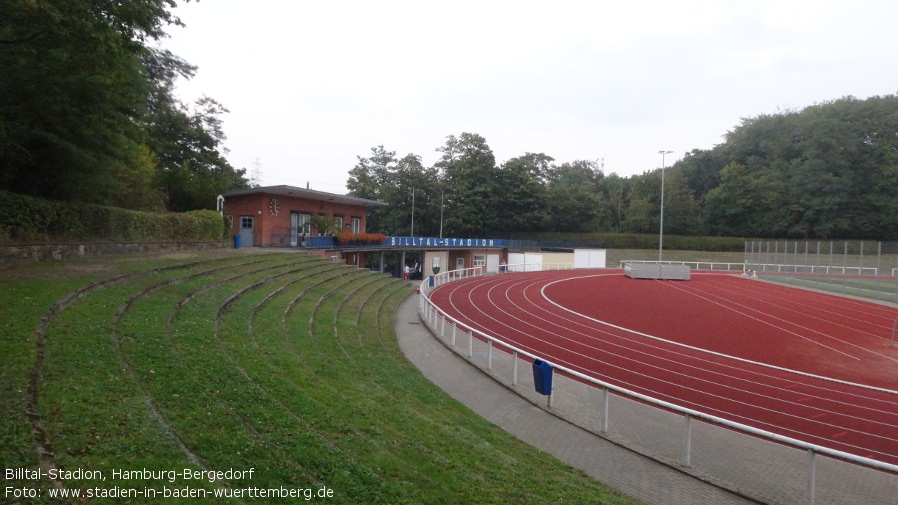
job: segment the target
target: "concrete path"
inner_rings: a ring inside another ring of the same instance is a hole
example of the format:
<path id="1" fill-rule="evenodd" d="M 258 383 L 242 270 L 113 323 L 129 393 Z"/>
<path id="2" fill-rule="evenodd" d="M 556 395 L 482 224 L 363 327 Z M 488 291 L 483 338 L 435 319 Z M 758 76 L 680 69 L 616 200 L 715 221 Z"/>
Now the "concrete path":
<path id="1" fill-rule="evenodd" d="M 468 335 L 458 332 L 452 347 L 451 328 L 435 327 L 433 334 L 416 313 L 417 296 L 412 295 L 401 303 L 396 318 L 396 331 L 400 348 L 428 379 L 478 414 L 522 440 L 614 488 L 649 504 L 738 504 L 751 503 L 808 504 L 807 453 L 699 422 L 692 422 L 692 447 L 689 466 L 684 466 L 684 418 L 613 395 L 609 397 L 609 423 L 604 437 L 598 435 L 602 430 L 602 391 L 556 375 L 552 408 L 546 407 L 546 397 L 534 393 L 530 361 L 517 360 L 518 385 L 513 385 L 515 365 L 510 355 L 492 350 L 475 339 L 468 359 Z M 823 458 L 816 457 L 816 503 L 861 504 L 892 504 L 898 494 L 898 477 Z"/>

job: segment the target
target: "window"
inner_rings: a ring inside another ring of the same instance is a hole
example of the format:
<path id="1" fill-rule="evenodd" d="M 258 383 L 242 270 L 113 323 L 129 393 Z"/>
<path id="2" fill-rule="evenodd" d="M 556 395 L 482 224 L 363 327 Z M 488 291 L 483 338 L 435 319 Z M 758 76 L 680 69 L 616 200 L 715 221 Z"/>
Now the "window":
<path id="1" fill-rule="evenodd" d="M 480 266 L 481 267 L 486 265 L 486 255 L 482 254 L 475 254 L 473 257 L 473 266 L 476 267 Z"/>
<path id="2" fill-rule="evenodd" d="M 342 230 L 343 228 L 343 217 L 341 214 L 340 216 L 336 215 L 334 217 L 334 229 L 338 231 Z"/>
<path id="3" fill-rule="evenodd" d="M 241 229 L 252 229 L 253 227 L 253 217 L 251 216 L 241 216 Z"/>
<path id="4" fill-rule="evenodd" d="M 361 219 L 357 217 L 352 217 L 351 220 L 351 232 L 354 233 L 360 233 L 361 231 Z"/>
<path id="5" fill-rule="evenodd" d="M 311 234 L 310 214 L 300 214 L 295 212 L 291 214 L 291 227 L 295 232 L 296 234 L 310 236 Z"/>

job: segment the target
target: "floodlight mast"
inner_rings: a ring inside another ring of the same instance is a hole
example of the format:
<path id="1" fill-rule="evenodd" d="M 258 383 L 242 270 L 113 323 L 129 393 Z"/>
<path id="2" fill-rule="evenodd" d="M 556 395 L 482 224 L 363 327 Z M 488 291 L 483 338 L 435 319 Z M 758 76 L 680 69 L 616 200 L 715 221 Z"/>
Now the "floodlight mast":
<path id="1" fill-rule="evenodd" d="M 659 264 L 661 263 L 663 254 L 663 237 L 664 215 L 664 181 L 665 159 L 665 155 L 674 152 L 669 150 L 661 150 L 657 152 L 662 155 L 661 185 L 661 193 L 660 216 L 659 246 Z"/>

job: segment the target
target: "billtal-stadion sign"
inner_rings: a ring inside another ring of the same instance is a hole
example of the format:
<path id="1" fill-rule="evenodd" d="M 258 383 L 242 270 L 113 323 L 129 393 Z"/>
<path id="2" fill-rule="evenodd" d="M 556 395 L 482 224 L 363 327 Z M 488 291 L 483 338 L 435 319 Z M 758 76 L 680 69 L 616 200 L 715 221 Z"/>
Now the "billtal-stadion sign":
<path id="1" fill-rule="evenodd" d="M 402 246 L 417 247 L 459 247 L 470 248 L 474 247 L 481 248 L 504 248 L 509 246 L 510 240 L 494 239 L 452 238 L 418 237 L 396 237 L 390 236 L 387 240 L 388 245 L 402 247 Z"/>

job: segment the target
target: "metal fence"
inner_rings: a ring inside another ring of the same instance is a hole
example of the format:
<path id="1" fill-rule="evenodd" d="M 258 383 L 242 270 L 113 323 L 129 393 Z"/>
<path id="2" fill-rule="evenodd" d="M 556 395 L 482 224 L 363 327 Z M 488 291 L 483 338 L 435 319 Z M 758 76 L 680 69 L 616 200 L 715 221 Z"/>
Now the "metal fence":
<path id="1" fill-rule="evenodd" d="M 898 490 L 897 466 L 794 439 L 640 394 L 594 378 L 563 366 L 549 363 L 558 375 L 547 400 L 547 407 L 570 422 L 638 452 L 763 503 L 812 504 L 816 502 L 854 504 L 891 503 Z M 449 315 L 430 300 L 430 291 L 442 285 L 465 278 L 485 275 L 482 266 L 438 274 L 421 284 L 417 312 L 435 337 L 496 379 L 537 403 L 541 397 L 522 385 L 519 374 L 526 373 L 533 360 L 548 362 L 545 358 L 514 346 L 488 333 L 475 329 Z"/>
<path id="2" fill-rule="evenodd" d="M 619 268 L 624 269 L 627 264 L 650 264 L 673 265 L 684 265 L 689 266 L 694 270 L 723 271 L 741 272 L 745 270 L 745 263 L 702 261 L 688 261 L 666 260 L 662 261 L 654 260 L 630 260 L 628 259 L 620 261 Z"/>
<path id="3" fill-rule="evenodd" d="M 895 276 L 898 271 L 898 242 L 852 241 L 795 241 L 763 240 L 745 242 L 745 269 L 759 277 L 795 285 L 884 301 L 898 303 L 898 281 Z"/>

